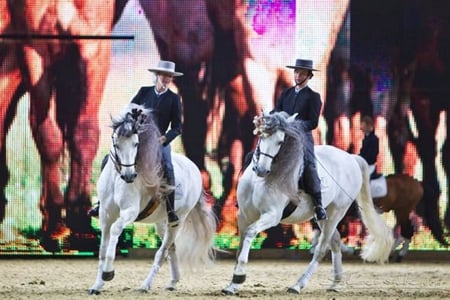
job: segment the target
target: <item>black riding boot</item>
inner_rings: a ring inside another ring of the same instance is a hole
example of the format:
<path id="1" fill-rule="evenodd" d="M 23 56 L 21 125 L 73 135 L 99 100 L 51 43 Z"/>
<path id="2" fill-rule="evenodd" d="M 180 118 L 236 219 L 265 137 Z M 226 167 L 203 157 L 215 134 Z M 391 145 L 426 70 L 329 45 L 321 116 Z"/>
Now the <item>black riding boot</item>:
<path id="1" fill-rule="evenodd" d="M 314 207 L 314 210 L 316 218 L 318 221 L 327 219 L 327 215 L 325 210 L 322 206 L 321 192 L 318 193 L 314 193 L 316 194 L 312 195 L 311 194 Z"/>
<path id="2" fill-rule="evenodd" d="M 179 221 L 179 219 L 175 212 L 174 207 L 175 194 L 173 190 L 167 197 L 166 204 L 168 218 L 168 222 L 170 226 L 174 227 L 178 225 Z"/>
<path id="3" fill-rule="evenodd" d="M 178 225 L 179 221 L 179 219 L 177 215 L 176 215 L 174 203 L 175 199 L 175 190 L 174 190 L 167 195 L 166 203 L 166 207 L 168 219 L 169 226 L 174 227 Z M 167 182 L 175 188 L 175 180 L 174 176 L 167 176 Z"/>

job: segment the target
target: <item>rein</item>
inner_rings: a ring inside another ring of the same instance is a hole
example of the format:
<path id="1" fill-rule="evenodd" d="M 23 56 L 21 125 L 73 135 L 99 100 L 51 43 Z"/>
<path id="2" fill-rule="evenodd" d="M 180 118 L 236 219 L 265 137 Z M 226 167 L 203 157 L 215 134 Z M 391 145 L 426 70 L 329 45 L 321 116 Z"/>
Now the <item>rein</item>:
<path id="1" fill-rule="evenodd" d="M 119 157 L 118 159 L 117 153 L 113 153 L 111 150 L 109 155 L 111 159 L 114 163 L 116 167 L 116 168 L 119 172 L 121 169 L 121 167 L 129 167 L 136 166 L 136 158 L 134 162 L 135 163 L 129 164 L 125 164 L 121 163 Z"/>

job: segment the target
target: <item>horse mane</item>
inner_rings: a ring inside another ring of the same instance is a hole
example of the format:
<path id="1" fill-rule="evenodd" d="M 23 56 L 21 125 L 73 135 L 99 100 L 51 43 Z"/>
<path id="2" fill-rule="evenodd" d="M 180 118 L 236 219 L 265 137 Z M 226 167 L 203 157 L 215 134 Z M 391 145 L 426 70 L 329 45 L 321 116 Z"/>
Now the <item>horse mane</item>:
<path id="1" fill-rule="evenodd" d="M 285 140 L 272 164 L 271 172 L 266 178 L 267 184 L 276 186 L 281 190 L 285 191 L 289 195 L 293 197 L 298 194 L 298 180 L 303 171 L 303 165 L 304 148 L 303 144 L 304 136 L 304 128 L 301 120 L 295 120 L 288 122 L 289 115 L 285 112 L 277 112 L 263 116 L 265 126 L 264 124 L 263 134 L 271 135 L 278 130 L 284 131 L 286 135 Z"/>
<path id="2" fill-rule="evenodd" d="M 153 110 L 148 109 L 143 106 L 132 103 L 130 103 L 118 118 L 112 118 L 112 128 L 117 131 L 118 135 L 129 137 L 133 134 L 138 133 L 139 137 L 139 146 L 136 161 L 136 170 L 146 187 L 152 190 L 155 197 L 159 193 L 168 188 L 163 177 L 161 162 L 162 155 L 161 152 L 161 146 L 159 139 L 161 135 L 154 116 Z"/>

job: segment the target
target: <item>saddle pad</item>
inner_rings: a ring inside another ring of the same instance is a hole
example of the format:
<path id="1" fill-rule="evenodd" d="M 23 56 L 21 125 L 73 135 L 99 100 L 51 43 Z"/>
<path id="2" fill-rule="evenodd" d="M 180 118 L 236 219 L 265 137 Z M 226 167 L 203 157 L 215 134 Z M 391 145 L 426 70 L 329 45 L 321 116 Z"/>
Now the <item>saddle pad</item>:
<path id="1" fill-rule="evenodd" d="M 387 192 L 387 187 L 386 178 L 383 176 L 378 177 L 380 178 L 372 179 L 370 182 L 370 186 L 372 197 L 373 198 L 377 198 L 386 196 Z"/>

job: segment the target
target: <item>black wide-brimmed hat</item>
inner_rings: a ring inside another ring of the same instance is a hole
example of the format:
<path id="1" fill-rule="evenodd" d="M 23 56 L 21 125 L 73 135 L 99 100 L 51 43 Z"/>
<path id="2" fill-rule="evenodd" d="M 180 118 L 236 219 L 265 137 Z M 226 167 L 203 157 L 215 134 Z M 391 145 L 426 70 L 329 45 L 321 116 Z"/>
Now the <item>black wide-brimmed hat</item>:
<path id="1" fill-rule="evenodd" d="M 152 72 L 159 73 L 164 73 L 169 74 L 173 76 L 181 76 L 184 74 L 183 73 L 175 71 L 175 63 L 171 61 L 160 60 L 156 68 L 152 68 L 147 70 Z"/>
<path id="2" fill-rule="evenodd" d="M 295 65 L 290 65 L 286 66 L 287 68 L 298 69 L 304 69 L 312 71 L 320 71 L 318 70 L 313 68 L 313 61 L 311 60 L 300 59 L 296 59 Z"/>

